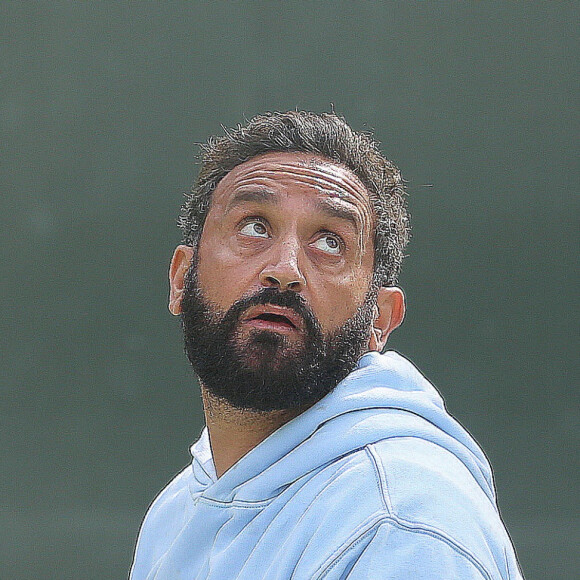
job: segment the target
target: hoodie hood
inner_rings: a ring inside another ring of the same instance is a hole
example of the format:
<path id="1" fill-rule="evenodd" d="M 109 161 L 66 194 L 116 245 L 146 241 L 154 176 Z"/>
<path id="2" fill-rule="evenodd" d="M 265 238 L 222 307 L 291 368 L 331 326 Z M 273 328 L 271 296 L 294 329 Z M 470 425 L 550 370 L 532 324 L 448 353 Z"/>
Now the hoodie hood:
<path id="1" fill-rule="evenodd" d="M 339 458 L 382 440 L 398 437 L 415 437 L 435 443 L 455 455 L 469 470 L 489 499 L 495 504 L 495 495 L 490 466 L 479 446 L 461 425 L 447 413 L 442 397 L 436 390 L 409 361 L 394 351 L 383 354 L 371 351 L 361 358 L 356 369 L 329 394 L 303 413 L 281 427 L 243 457 L 216 481 L 212 480 L 203 466 L 207 458 L 193 456 L 192 494 L 201 492 L 206 499 L 220 502 L 259 502 L 268 500 L 282 493 L 286 487 L 310 472 L 321 468 Z"/>

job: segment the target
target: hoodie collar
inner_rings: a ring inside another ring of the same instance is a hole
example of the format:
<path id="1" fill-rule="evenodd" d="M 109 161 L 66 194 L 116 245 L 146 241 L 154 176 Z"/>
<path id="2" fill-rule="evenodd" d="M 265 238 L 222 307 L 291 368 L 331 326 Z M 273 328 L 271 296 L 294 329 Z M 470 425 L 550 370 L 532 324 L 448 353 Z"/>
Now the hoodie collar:
<path id="1" fill-rule="evenodd" d="M 213 461 L 206 427 L 198 442 L 192 448 L 195 481 L 191 486 L 199 493 L 201 487 L 206 498 L 220 502 L 246 501 L 250 502 L 263 501 L 276 496 L 294 481 L 346 454 L 378 441 L 403 434 L 442 442 L 466 464 L 489 496 L 493 496 L 493 485 L 489 466 L 483 453 L 465 430 L 446 412 L 443 400 L 437 391 L 409 361 L 394 351 L 383 354 L 373 352 L 364 354 L 356 368 L 330 393 L 303 413 L 282 426 L 249 452 L 218 479 L 211 472 Z"/>

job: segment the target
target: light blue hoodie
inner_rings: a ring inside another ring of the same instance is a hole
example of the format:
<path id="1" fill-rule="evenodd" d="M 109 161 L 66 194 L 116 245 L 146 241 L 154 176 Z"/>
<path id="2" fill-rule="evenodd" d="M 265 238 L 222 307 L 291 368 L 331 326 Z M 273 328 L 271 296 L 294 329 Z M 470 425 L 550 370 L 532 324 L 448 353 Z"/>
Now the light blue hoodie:
<path id="1" fill-rule="evenodd" d="M 217 480 L 202 443 L 193 447 L 193 462 L 171 482 L 152 504 L 141 528 L 130 580 L 230 580 L 302 580 L 521 579 L 512 545 L 498 513 L 490 466 L 478 445 L 446 411 L 441 396 L 410 362 L 394 352 L 364 354 L 355 370 L 326 397 L 265 439 Z"/>

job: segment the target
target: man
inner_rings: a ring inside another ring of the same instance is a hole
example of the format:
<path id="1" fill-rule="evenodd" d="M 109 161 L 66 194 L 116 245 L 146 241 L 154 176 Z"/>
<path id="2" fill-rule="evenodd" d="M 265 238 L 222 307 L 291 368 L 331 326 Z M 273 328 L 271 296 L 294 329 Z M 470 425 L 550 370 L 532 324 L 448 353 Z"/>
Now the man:
<path id="1" fill-rule="evenodd" d="M 170 311 L 182 318 L 186 353 L 200 381 L 207 428 L 192 449 L 193 461 L 154 501 L 141 528 L 131 579 L 296 579 L 521 579 L 512 545 L 498 513 L 490 467 L 476 443 L 447 413 L 438 393 L 407 360 L 392 351 L 382 354 L 389 334 L 404 320 L 404 297 L 396 282 L 409 232 L 402 177 L 368 135 L 355 133 L 340 117 L 290 111 L 261 116 L 207 144 L 199 177 L 182 210 L 183 244 L 176 249 L 170 268 Z"/>

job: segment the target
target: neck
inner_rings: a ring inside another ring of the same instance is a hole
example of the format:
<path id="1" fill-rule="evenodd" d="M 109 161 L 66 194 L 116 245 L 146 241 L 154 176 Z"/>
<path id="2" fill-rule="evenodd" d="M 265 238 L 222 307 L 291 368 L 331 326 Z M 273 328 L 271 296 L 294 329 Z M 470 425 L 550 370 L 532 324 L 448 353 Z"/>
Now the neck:
<path id="1" fill-rule="evenodd" d="M 295 409 L 287 410 L 264 412 L 241 409 L 234 407 L 224 400 L 216 397 L 207 391 L 202 385 L 201 389 L 205 418 L 209 434 L 211 448 L 215 467 L 218 478 L 222 475 L 241 458 L 280 427 L 307 409 L 310 405 Z"/>

